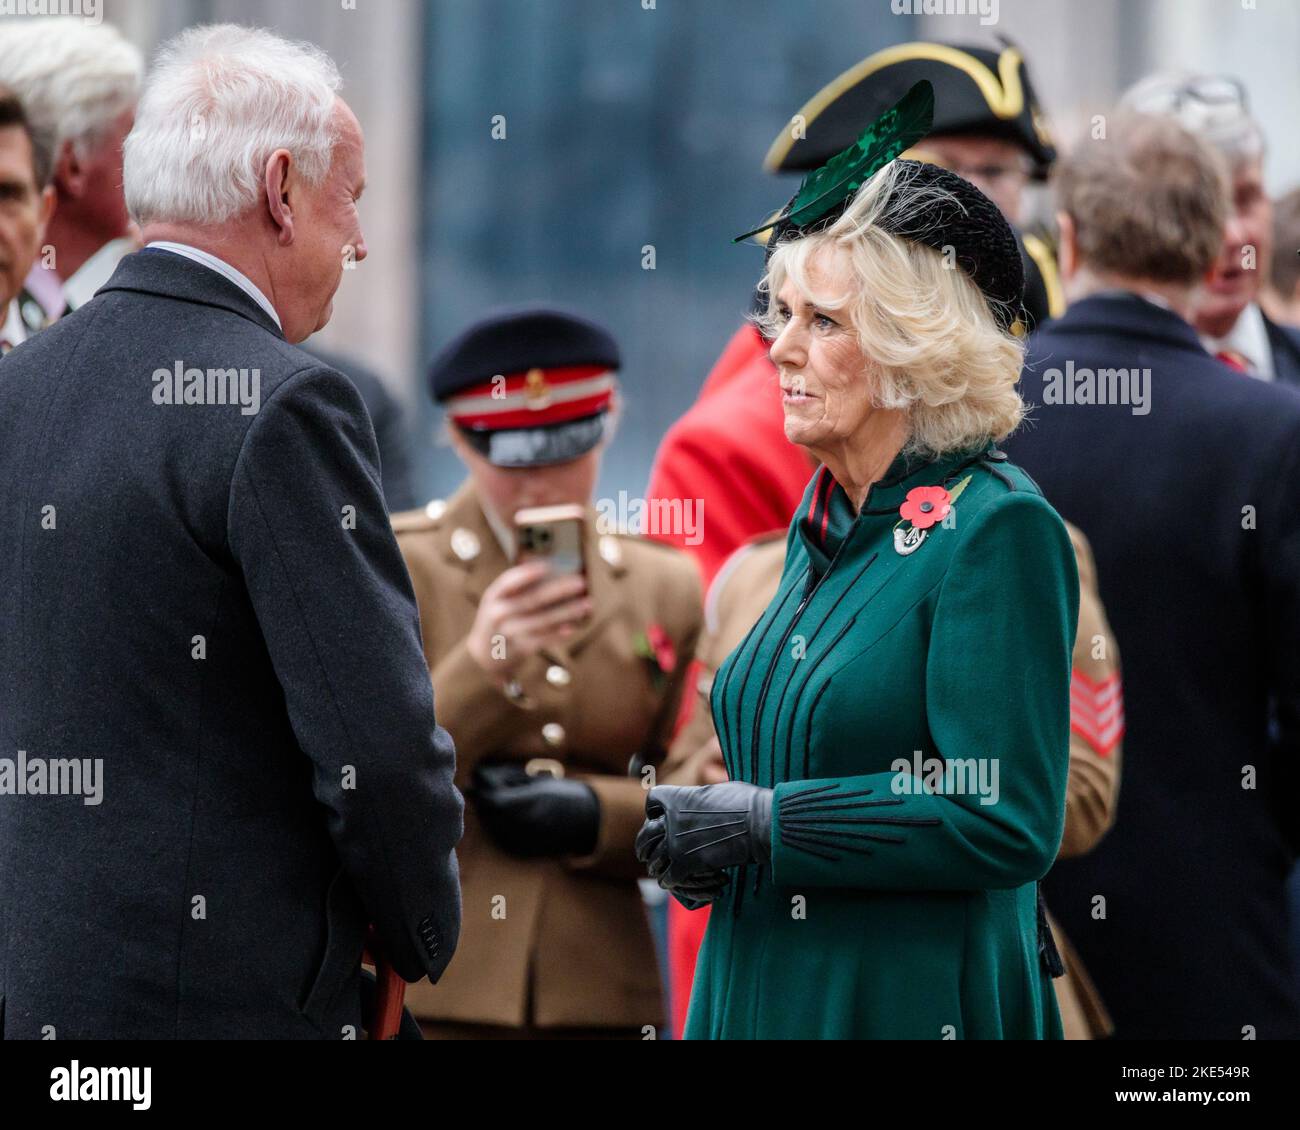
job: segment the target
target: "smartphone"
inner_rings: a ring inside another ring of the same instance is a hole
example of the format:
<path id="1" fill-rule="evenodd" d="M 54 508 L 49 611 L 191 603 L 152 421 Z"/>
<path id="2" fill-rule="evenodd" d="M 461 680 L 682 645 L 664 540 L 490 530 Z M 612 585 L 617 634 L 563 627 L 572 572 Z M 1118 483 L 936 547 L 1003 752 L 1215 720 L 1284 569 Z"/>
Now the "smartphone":
<path id="1" fill-rule="evenodd" d="M 586 515 L 585 508 L 576 504 L 530 508 L 517 511 L 514 519 L 517 533 L 518 557 L 520 562 L 542 559 L 548 561 L 552 572 L 562 575 L 586 573 L 584 551 Z"/>

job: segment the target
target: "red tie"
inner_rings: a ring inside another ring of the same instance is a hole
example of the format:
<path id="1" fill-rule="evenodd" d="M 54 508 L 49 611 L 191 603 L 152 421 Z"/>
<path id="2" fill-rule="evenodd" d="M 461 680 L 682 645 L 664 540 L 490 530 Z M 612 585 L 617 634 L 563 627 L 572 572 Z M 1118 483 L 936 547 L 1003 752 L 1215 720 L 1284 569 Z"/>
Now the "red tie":
<path id="1" fill-rule="evenodd" d="M 1238 373 L 1249 375 L 1251 371 L 1250 367 L 1243 355 L 1231 350 L 1224 350 L 1216 353 L 1215 358 Z"/>

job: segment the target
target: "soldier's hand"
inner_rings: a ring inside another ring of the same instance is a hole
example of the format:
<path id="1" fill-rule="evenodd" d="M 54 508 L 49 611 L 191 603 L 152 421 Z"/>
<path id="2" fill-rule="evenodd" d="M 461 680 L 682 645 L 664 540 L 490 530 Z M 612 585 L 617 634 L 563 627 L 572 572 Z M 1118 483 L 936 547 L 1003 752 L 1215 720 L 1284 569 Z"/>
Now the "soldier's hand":
<path id="1" fill-rule="evenodd" d="M 573 634 L 592 609 L 585 576 L 572 574 L 555 575 L 546 562 L 532 561 L 509 568 L 493 581 L 483 594 L 466 645 L 468 652 L 478 666 L 493 677 L 509 678 L 522 663 L 543 648 L 561 643 Z"/>
<path id="2" fill-rule="evenodd" d="M 498 845 L 511 854 L 522 857 L 580 856 L 589 854 L 596 846 L 600 822 L 600 804 L 592 788 L 582 782 L 554 777 L 548 774 L 530 776 L 520 764 L 480 763 L 475 769 L 469 794 L 484 828 Z"/>

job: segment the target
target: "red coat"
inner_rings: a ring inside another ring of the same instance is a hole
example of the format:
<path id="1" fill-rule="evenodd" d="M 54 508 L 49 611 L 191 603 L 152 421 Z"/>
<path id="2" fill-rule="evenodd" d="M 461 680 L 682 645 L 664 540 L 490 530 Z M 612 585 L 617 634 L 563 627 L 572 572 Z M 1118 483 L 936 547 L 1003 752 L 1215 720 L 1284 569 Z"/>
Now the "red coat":
<path id="1" fill-rule="evenodd" d="M 647 494 L 650 503 L 657 499 L 701 499 L 699 545 L 689 545 L 683 533 L 659 533 L 658 539 L 688 550 L 699 564 L 706 589 L 725 560 L 742 545 L 761 534 L 788 527 L 814 469 L 807 453 L 785 439 L 779 386 L 766 343 L 752 325 L 746 324 L 732 337 L 707 378 L 694 405 L 668 430 L 656 457 Z M 689 912 L 670 899 L 668 924 L 671 1007 L 674 1034 L 681 1035 L 697 956 L 708 918 L 707 910 Z M 694 703 L 694 695 L 685 696 L 683 721 Z"/>

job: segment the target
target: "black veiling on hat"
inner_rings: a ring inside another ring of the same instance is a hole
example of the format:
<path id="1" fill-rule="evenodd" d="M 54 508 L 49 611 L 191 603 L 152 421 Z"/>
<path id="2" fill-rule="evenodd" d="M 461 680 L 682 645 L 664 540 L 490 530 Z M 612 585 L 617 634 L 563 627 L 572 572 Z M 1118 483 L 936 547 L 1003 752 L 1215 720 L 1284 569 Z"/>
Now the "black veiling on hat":
<path id="1" fill-rule="evenodd" d="M 930 80 L 935 92 L 934 134 L 973 134 L 1003 138 L 1023 148 L 1033 161 L 1035 177 L 1045 178 L 1057 154 L 1019 49 L 1009 44 L 998 50 L 969 46 L 921 42 L 898 45 L 877 52 L 833 80 L 799 110 L 805 136 L 797 137 L 788 124 L 772 144 L 764 166 L 774 172 L 805 171 L 818 167 L 852 143 L 866 124 L 880 115 L 919 80 Z"/>
<path id="2" fill-rule="evenodd" d="M 957 262 L 985 294 L 997 322 L 1008 329 L 1020 315 L 1026 281 L 1020 246 L 1014 231 L 995 204 L 971 183 L 943 168 L 923 162 L 900 159 L 893 163 L 904 169 L 905 183 L 914 189 L 938 189 L 934 198 L 918 208 L 907 210 L 885 206 L 877 225 L 894 235 L 930 246 L 942 254 L 950 247 Z M 780 242 L 828 228 L 842 216 L 855 196 L 850 196 L 813 224 L 800 228 L 784 220 L 774 228 L 766 246 L 769 258 Z"/>
<path id="3" fill-rule="evenodd" d="M 441 350 L 430 365 L 429 384 L 435 401 L 443 401 L 459 392 L 497 376 L 534 369 L 567 368 L 594 365 L 616 371 L 622 363 L 619 348 L 611 333 L 597 323 L 566 310 L 544 307 L 523 307 L 494 312 L 470 326 Z"/>

